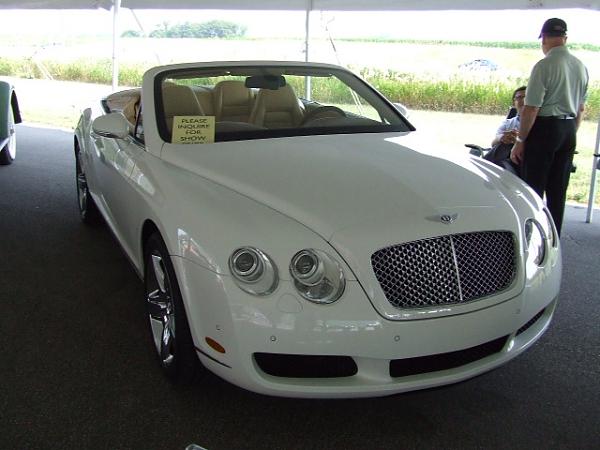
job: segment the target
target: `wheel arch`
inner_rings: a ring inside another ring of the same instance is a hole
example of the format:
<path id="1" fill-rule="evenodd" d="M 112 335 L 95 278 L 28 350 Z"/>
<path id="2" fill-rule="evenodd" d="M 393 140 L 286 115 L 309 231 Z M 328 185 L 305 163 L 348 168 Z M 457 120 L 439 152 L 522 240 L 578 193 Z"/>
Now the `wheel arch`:
<path id="1" fill-rule="evenodd" d="M 15 90 L 13 89 L 11 96 L 11 105 L 13 113 L 14 121 L 15 124 L 22 123 L 22 118 L 18 102 L 18 99 Z"/>
<path id="2" fill-rule="evenodd" d="M 141 259 L 140 257 L 141 265 L 141 272 L 142 278 L 145 278 L 145 268 L 146 260 L 145 262 L 146 246 L 149 239 L 153 234 L 158 233 L 162 239 L 162 234 L 159 229 L 155 222 L 151 219 L 146 219 L 142 226 L 141 235 L 140 239 L 141 239 L 140 245 L 141 253 Z"/>

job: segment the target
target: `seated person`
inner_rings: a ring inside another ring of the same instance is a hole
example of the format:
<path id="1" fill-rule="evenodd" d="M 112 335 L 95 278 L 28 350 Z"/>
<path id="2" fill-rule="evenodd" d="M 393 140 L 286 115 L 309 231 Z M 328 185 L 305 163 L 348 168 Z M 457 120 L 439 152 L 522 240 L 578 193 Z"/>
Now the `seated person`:
<path id="1" fill-rule="evenodd" d="M 498 129 L 496 135 L 491 144 L 492 148 L 501 143 L 506 144 L 514 144 L 517 136 L 520 124 L 520 115 L 523 109 L 526 90 L 526 86 L 521 86 L 513 92 L 512 100 L 514 108 L 516 109 L 517 113 L 514 117 L 505 119 Z"/>
<path id="2" fill-rule="evenodd" d="M 519 167 L 510 161 L 510 153 L 517 136 L 520 125 L 520 115 L 524 107 L 524 102 L 526 87 L 522 86 L 513 92 L 512 100 L 513 105 L 517 112 L 515 116 L 510 118 L 505 119 L 498 129 L 495 137 L 492 142 L 492 149 L 483 158 L 511 172 L 516 175 L 519 175 Z"/>

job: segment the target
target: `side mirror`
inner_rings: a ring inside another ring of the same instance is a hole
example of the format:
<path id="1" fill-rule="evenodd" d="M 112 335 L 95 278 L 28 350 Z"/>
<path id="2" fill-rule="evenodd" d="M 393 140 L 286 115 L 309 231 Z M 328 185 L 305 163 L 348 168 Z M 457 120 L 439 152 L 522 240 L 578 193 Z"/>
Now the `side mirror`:
<path id="1" fill-rule="evenodd" d="M 406 118 L 410 117 L 409 116 L 409 112 L 408 108 L 404 105 L 400 103 L 393 103 L 394 107 Z"/>
<path id="2" fill-rule="evenodd" d="M 129 123 L 122 113 L 118 112 L 97 117 L 92 123 L 92 133 L 100 137 L 115 139 L 125 139 L 129 134 Z"/>

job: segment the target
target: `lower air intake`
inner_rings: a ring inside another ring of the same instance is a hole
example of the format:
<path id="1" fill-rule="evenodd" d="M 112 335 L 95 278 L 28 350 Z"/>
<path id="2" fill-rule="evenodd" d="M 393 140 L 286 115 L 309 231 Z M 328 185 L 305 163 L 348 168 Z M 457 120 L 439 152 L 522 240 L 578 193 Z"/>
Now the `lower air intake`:
<path id="1" fill-rule="evenodd" d="M 283 354 L 265 353 L 255 353 L 254 358 L 257 365 L 266 374 L 278 377 L 295 378 L 326 378 L 349 377 L 355 375 L 358 371 L 356 364 L 352 358 L 347 356 L 322 356 Z"/>
<path id="2" fill-rule="evenodd" d="M 446 353 L 427 356 L 394 360 L 390 361 L 390 377 L 402 377 L 446 370 L 462 366 L 476 361 L 497 353 L 502 350 L 506 342 L 508 336 L 503 337 L 474 347 L 462 350 Z"/>

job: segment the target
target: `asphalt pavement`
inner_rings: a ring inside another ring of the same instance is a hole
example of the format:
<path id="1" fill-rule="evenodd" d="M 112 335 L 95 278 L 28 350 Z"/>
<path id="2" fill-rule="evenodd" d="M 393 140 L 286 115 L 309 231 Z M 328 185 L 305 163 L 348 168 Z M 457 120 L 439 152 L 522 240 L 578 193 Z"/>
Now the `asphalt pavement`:
<path id="1" fill-rule="evenodd" d="M 72 132 L 18 125 L 18 157 L 11 166 L 0 166 L 0 409 L 0 449 L 183 449 L 192 442 L 211 450 L 260 449 L 599 449 L 600 439 L 600 212 L 596 211 L 596 224 L 584 224 L 585 208 L 568 206 L 563 231 L 564 275 L 560 301 L 551 328 L 529 351 L 494 371 L 456 385 L 381 398 L 349 400 L 303 400 L 268 397 L 248 392 L 212 376 L 189 388 L 172 386 L 158 370 L 144 316 L 143 286 L 105 226 L 91 228 L 80 223 L 76 203 Z"/>

